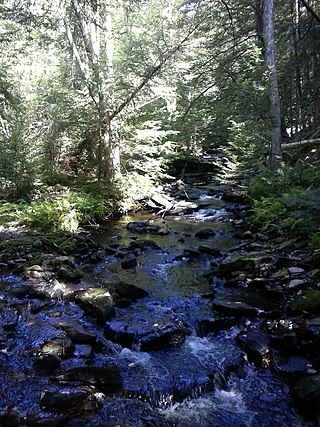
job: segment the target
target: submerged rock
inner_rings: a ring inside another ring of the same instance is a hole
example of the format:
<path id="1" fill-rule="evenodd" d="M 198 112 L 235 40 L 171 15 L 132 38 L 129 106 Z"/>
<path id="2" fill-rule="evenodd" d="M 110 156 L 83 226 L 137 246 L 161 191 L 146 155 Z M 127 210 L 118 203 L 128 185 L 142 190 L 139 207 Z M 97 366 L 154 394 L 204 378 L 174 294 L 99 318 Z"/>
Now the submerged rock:
<path id="1" fill-rule="evenodd" d="M 131 222 L 127 224 L 127 229 L 132 232 L 143 234 L 143 233 L 152 234 L 156 234 L 159 232 L 160 228 L 160 226 L 151 224 L 147 222 Z"/>
<path id="2" fill-rule="evenodd" d="M 114 315 L 115 311 L 115 306 L 114 301 L 109 291 L 110 290 L 99 288 L 91 288 L 87 290 L 80 292 L 76 295 L 76 300 L 86 313 L 94 317 L 99 321 L 103 323 Z"/>
<path id="3" fill-rule="evenodd" d="M 217 233 L 214 229 L 208 228 L 204 228 L 206 229 L 202 229 L 195 233 L 195 237 L 199 238 L 200 239 L 207 239 L 207 238 L 215 236 Z"/>

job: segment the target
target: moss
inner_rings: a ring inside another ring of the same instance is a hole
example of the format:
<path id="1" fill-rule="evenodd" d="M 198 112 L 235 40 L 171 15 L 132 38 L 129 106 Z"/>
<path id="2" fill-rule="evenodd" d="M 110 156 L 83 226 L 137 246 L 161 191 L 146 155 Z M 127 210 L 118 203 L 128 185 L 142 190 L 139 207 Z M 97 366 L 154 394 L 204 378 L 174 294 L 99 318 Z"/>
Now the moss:
<path id="1" fill-rule="evenodd" d="M 320 290 L 311 290 L 306 292 L 305 296 L 296 300 L 292 302 L 291 307 L 294 309 L 301 311 L 305 311 L 311 313 L 320 313 Z"/>

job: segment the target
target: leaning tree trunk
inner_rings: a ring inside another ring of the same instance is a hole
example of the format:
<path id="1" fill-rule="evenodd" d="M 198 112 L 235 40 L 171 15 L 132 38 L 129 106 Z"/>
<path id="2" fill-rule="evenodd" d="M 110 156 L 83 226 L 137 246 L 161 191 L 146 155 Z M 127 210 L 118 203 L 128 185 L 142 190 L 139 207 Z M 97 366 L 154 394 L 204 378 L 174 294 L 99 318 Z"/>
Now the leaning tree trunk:
<path id="1" fill-rule="evenodd" d="M 269 71 L 269 83 L 271 107 L 272 135 L 272 139 L 270 153 L 270 164 L 271 168 L 276 169 L 281 155 L 281 115 L 280 98 L 278 84 L 276 65 L 275 54 L 274 31 L 274 0 L 264 0 L 264 14 L 263 18 L 264 26 L 264 31 L 265 49 L 266 59 Z"/>

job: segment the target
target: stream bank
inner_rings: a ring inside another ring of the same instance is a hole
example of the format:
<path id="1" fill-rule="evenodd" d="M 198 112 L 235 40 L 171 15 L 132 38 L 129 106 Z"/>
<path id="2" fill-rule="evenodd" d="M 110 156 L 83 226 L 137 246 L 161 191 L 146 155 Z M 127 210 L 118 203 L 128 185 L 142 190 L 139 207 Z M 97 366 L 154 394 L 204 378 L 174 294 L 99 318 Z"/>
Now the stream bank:
<path id="1" fill-rule="evenodd" d="M 267 236 L 246 230 L 244 218 L 248 209 L 244 196 L 216 181 L 209 182 L 201 176 L 177 183 L 168 197 L 154 195 L 152 209 L 161 213 L 143 212 L 109 223 L 105 229 L 88 235 L 66 235 L 54 243 L 49 237 L 24 235 L 19 238 L 2 241 L 0 297 L 0 361 L 1 369 L 0 424 L 4 426 L 124 426 L 271 426 L 317 426 L 317 401 L 320 391 L 318 351 L 319 347 L 320 319 L 315 315 L 307 314 L 292 305 L 291 300 L 305 288 L 315 287 L 319 280 L 319 271 L 313 266 L 308 254 L 288 246 L 275 250 Z M 314 410 L 308 420 L 298 406 Z"/>

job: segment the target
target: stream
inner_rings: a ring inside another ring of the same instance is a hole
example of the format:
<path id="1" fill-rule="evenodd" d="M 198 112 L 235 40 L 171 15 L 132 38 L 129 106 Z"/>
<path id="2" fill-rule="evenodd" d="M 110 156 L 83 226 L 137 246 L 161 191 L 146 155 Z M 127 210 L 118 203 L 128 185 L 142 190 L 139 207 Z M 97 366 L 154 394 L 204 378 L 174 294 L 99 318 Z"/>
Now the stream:
<path id="1" fill-rule="evenodd" d="M 29 282 L 20 275 L 3 274 L 0 285 L 1 319 L 0 340 L 0 426 L 130 427 L 151 426 L 203 427 L 226 426 L 249 427 L 262 426 L 283 427 L 316 426 L 315 422 L 304 418 L 294 405 L 289 392 L 289 383 L 267 366 L 252 361 L 237 338 L 242 331 L 260 331 L 277 310 L 277 301 L 272 293 L 266 295 L 256 290 L 249 292 L 245 287 L 237 289 L 229 286 L 215 272 L 222 260 L 244 242 L 233 227 L 234 211 L 242 213 L 242 207 L 220 199 L 224 188 L 218 183 L 198 183 L 190 185 L 184 192 L 186 200 L 197 204 L 197 208 L 162 217 L 146 211 L 108 223 L 108 230 L 94 232 L 92 240 L 99 245 L 99 258 L 96 263 L 80 262 L 84 275 L 80 280 L 55 282 L 51 276 L 47 278 L 46 286 L 56 286 L 51 299 L 45 296 L 34 286 L 37 276 L 32 281 L 33 293 L 23 293 Z M 110 301 L 113 292 L 117 293 L 117 301 L 107 314 L 105 301 L 101 310 L 99 299 L 95 312 L 86 299 L 91 288 L 98 289 L 96 296 L 104 290 Z M 227 300 L 241 305 L 243 311 L 222 310 L 218 303 Z M 245 292 L 251 294 L 238 303 L 238 295 Z M 133 293 L 129 299 L 121 290 L 121 286 Z M 249 307 L 254 307 L 256 315 L 251 314 Z M 14 293 L 8 294 L 8 288 L 16 289 Z M 152 225 L 151 229 L 144 228 L 146 224 Z"/>

